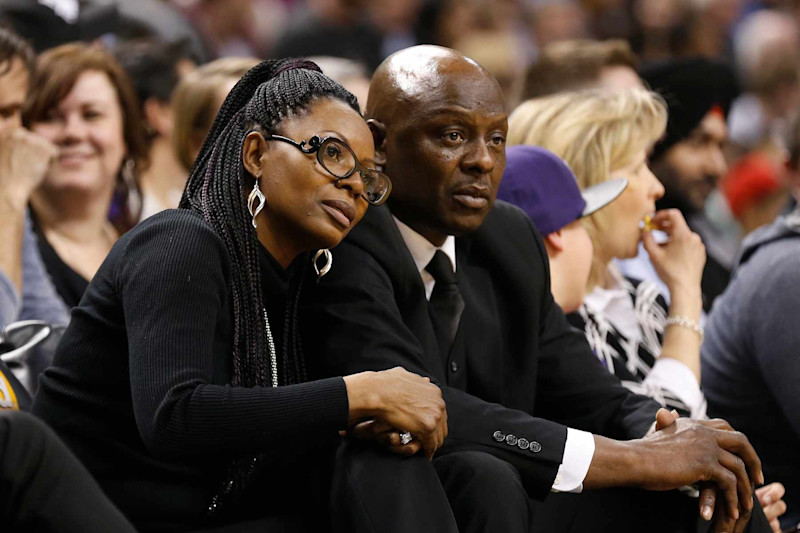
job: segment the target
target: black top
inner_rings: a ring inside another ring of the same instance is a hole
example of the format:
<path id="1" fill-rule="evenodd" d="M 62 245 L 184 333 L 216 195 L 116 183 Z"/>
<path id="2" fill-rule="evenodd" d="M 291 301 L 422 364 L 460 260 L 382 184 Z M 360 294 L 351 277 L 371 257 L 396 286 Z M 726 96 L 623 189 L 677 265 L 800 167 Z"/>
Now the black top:
<path id="1" fill-rule="evenodd" d="M 52 367 L 43 374 L 33 411 L 53 427 L 87 466 L 110 497 L 141 529 L 185 529 L 209 523 L 205 513 L 233 458 L 265 453 L 267 476 L 289 455 L 306 453 L 324 443 L 330 447 L 349 420 L 346 388 L 341 377 L 275 388 L 231 386 L 233 315 L 230 294 L 230 260 L 224 244 L 199 214 L 186 210 L 169 210 L 150 217 L 120 239 L 94 277 L 61 342 Z M 286 273 L 264 252 L 261 263 L 267 310 L 274 328 L 283 322 Z"/>
<path id="2" fill-rule="evenodd" d="M 34 230 L 37 236 L 38 249 L 47 272 L 59 296 L 66 305 L 68 310 L 78 305 L 90 282 L 66 264 L 47 240 L 32 211 L 31 210 Z"/>

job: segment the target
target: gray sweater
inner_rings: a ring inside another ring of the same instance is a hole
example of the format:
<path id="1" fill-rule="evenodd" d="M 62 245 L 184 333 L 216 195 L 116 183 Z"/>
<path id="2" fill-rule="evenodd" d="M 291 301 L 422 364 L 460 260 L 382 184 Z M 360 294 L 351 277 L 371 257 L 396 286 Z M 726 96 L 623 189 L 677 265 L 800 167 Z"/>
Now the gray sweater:
<path id="1" fill-rule="evenodd" d="M 782 522 L 785 527 L 800 522 L 800 209 L 755 232 L 745 240 L 733 278 L 725 293 L 715 302 L 706 331 L 706 340 L 702 348 L 702 366 L 703 388 L 707 398 L 709 416 L 724 418 L 749 437 L 763 461 L 766 481 L 781 481 L 788 488 L 785 497 L 789 509 Z"/>
<path id="2" fill-rule="evenodd" d="M 23 289 L 21 298 L 13 282 L 0 270 L 0 329 L 12 322 L 32 319 L 43 320 L 53 324 L 67 324 L 69 320 L 68 312 L 63 302 L 56 293 L 42 263 L 37 247 L 36 238 L 33 232 L 29 216 L 26 213 L 22 255 L 23 271 Z"/>

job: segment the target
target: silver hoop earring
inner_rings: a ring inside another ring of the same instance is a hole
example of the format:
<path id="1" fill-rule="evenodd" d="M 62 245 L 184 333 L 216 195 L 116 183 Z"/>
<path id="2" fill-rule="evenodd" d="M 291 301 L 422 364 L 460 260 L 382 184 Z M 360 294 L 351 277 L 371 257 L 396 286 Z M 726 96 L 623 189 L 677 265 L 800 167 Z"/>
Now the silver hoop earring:
<path id="1" fill-rule="evenodd" d="M 317 276 L 317 283 L 325 275 L 329 272 L 332 266 L 333 258 L 332 254 L 329 249 L 321 249 L 316 252 L 313 258 L 313 265 L 315 272 Z M 319 269 L 318 263 L 318 259 L 324 255 L 325 259 L 325 264 Z"/>
<path id="2" fill-rule="evenodd" d="M 248 210 L 251 215 L 253 228 L 257 228 L 256 217 L 262 210 L 266 202 L 266 196 L 260 191 L 259 184 L 260 174 L 256 177 L 253 189 L 249 195 L 247 201 Z M 257 199 L 258 205 L 254 207 Z"/>

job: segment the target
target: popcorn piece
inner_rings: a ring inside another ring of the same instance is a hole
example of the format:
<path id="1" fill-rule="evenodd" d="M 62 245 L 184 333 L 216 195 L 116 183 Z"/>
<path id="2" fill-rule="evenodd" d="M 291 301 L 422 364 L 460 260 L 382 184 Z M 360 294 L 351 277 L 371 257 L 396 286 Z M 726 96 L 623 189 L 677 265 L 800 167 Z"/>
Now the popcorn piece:
<path id="1" fill-rule="evenodd" d="M 644 229 L 647 231 L 651 231 L 657 228 L 656 227 L 653 223 L 652 220 L 652 215 L 649 214 L 644 217 L 643 221 L 644 225 Z"/>

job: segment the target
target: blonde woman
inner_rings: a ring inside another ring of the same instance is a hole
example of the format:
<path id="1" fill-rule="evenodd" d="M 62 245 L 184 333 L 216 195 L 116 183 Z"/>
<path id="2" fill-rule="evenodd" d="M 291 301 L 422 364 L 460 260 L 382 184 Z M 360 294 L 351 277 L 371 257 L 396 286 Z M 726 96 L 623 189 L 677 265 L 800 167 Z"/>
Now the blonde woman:
<path id="1" fill-rule="evenodd" d="M 618 198 L 602 209 L 583 219 L 593 245 L 593 260 L 587 284 L 584 305 L 569 316 L 571 322 L 585 332 L 588 341 L 602 362 L 630 388 L 653 397 L 664 405 L 694 417 L 705 417 L 705 400 L 699 388 L 700 377 L 699 352 L 703 335 L 698 323 L 702 306 L 700 281 L 705 260 L 705 250 L 699 237 L 689 229 L 679 211 L 669 210 L 654 213 L 656 200 L 664 194 L 664 188 L 647 166 L 647 152 L 664 131 L 667 117 L 666 105 L 657 94 L 641 89 L 610 93 L 595 90 L 566 93 L 526 101 L 513 112 L 509 120 L 508 145 L 537 145 L 548 149 L 566 161 L 573 171 L 582 190 L 612 179 L 627 178 L 628 185 Z M 656 270 L 673 295 L 669 310 L 654 283 L 624 278 L 612 260 L 635 256 L 641 240 Z M 782 498 L 785 489 L 779 482 L 758 488 L 756 493 L 773 530 L 779 532 L 778 517 L 787 510 Z M 650 228 L 662 230 L 669 237 L 665 243 L 657 244 L 650 232 Z"/>
<path id="2" fill-rule="evenodd" d="M 614 178 L 628 178 L 629 185 L 615 202 L 584 220 L 594 246 L 593 260 L 583 307 L 570 316 L 573 324 L 583 329 L 595 352 L 605 365 L 631 389 L 648 395 L 684 415 L 701 418 L 705 413 L 705 402 L 699 387 L 699 351 L 702 335 L 698 323 L 702 306 L 700 281 L 705 260 L 705 250 L 698 236 L 690 231 L 681 214 L 676 209 L 655 213 L 655 203 L 664 193 L 664 188 L 647 166 L 647 152 L 664 131 L 667 117 L 666 106 L 656 93 L 639 89 L 615 93 L 582 91 L 529 100 L 517 108 L 510 118 L 509 144 L 530 144 L 547 148 L 566 161 L 575 173 L 581 190 Z M 654 283 L 624 278 L 615 266 L 614 259 L 635 257 L 641 240 L 658 272 L 674 296 L 669 312 Z M 656 244 L 649 230 L 642 228 L 645 220 L 670 236 L 666 244 Z"/>

